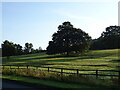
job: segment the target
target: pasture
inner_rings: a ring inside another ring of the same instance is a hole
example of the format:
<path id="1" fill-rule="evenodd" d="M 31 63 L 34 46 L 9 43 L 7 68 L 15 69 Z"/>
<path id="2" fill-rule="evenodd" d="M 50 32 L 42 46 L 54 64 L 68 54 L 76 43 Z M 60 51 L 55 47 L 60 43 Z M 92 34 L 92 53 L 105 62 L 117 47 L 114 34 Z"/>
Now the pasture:
<path id="1" fill-rule="evenodd" d="M 33 65 L 48 67 L 64 68 L 75 69 L 81 69 L 98 70 L 119 70 L 120 66 L 120 62 L 119 53 L 120 49 L 111 49 L 109 50 L 97 50 L 89 51 L 89 52 L 79 56 L 80 57 L 65 57 L 61 55 L 57 54 L 58 55 L 49 55 L 45 54 L 45 51 L 44 53 L 32 54 L 17 56 L 12 56 L 8 59 L 5 57 L 2 58 L 2 64 L 5 65 Z"/>
<path id="2" fill-rule="evenodd" d="M 15 75 L 20 76 L 35 77 L 40 79 L 53 80 L 51 81 L 58 80 L 57 81 L 77 83 L 88 85 L 99 86 L 117 87 L 115 86 L 119 84 L 118 81 L 118 79 L 114 77 L 114 80 L 112 76 L 104 77 L 105 76 L 101 76 L 98 78 L 104 81 L 100 81 L 97 79 L 95 79 L 97 74 L 96 70 L 99 70 L 99 74 L 112 75 L 120 75 L 118 72 L 102 72 L 102 70 L 120 70 L 120 61 L 119 54 L 120 49 L 111 49 L 109 50 L 98 50 L 90 51 L 87 53 L 83 54 L 78 57 L 79 56 L 66 57 L 63 55 L 58 54 L 56 55 L 48 55 L 44 53 L 33 54 L 17 56 L 11 56 L 9 59 L 5 57 L 2 58 L 2 65 L 6 65 L 4 66 L 9 68 L 3 69 L 3 76 L 6 75 Z M 64 73 L 76 73 L 76 70 L 75 71 L 71 69 L 78 69 L 81 70 L 77 73 L 82 74 L 88 74 L 87 76 L 85 75 L 81 76 L 81 75 L 76 76 L 76 75 L 67 74 L 63 74 L 63 75 L 55 73 L 49 72 L 48 73 L 48 68 L 43 68 L 46 67 L 50 67 L 51 70 L 49 71 L 54 71 L 61 72 L 61 69 L 54 69 L 57 68 L 66 68 L 66 70 L 64 70 Z M 17 69 L 18 67 L 17 65 L 21 65 L 20 66 L 19 68 L 26 68 L 26 65 L 29 65 L 29 69 Z M 82 70 L 92 70 L 90 71 L 80 71 Z M 90 74 L 94 74 L 96 75 L 88 76 L 88 75 Z M 34 67 L 32 66 L 36 66 L 39 68 Z M 13 65 L 12 67 L 8 65 Z M 15 69 L 10 69 L 12 68 L 17 68 Z M 46 70 L 47 72 L 45 72 Z M 92 79 L 92 83 L 91 81 Z M 7 65 L 9 66 L 6 66 Z M 92 71 L 93 70 L 95 71 Z"/>

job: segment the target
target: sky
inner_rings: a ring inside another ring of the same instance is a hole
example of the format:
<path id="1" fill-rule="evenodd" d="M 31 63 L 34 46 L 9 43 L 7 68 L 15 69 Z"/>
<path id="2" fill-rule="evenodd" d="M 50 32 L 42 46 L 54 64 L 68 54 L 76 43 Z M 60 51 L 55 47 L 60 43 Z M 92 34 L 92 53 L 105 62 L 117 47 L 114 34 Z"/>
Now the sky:
<path id="1" fill-rule="evenodd" d="M 72 25 L 76 28 L 80 28 L 81 29 L 87 33 L 92 37 L 92 39 L 98 38 L 105 29 L 107 27 L 113 25 L 118 25 L 118 1 L 111 2 L 105 1 L 107 2 L 2 2 L 2 31 L 0 34 L 2 35 L 2 39 L 1 44 L 4 40 L 8 40 L 21 45 L 24 47 L 24 46 L 26 42 L 31 43 L 33 44 L 33 48 L 38 49 L 36 48 L 42 47 L 42 49 L 47 49 L 45 48 L 49 45 L 48 44 L 50 40 L 51 42 L 53 33 L 57 32 L 58 28 L 59 25 L 63 25 L 61 24 L 66 21 L 70 21 Z M 0 6 L 1 8 L 1 4 L 0 2 Z"/>

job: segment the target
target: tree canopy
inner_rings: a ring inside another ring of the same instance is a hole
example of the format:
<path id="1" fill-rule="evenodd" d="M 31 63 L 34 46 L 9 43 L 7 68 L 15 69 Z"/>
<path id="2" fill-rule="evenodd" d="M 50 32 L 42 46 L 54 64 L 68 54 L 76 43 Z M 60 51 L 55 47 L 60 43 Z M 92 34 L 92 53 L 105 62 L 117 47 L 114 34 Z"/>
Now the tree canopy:
<path id="1" fill-rule="evenodd" d="M 65 53 L 69 54 L 69 53 L 74 51 L 75 52 L 83 52 L 89 49 L 90 45 L 91 38 L 87 33 L 82 30 L 78 28 L 74 28 L 72 24 L 69 22 L 64 22 L 63 24 L 58 26 L 58 31 L 52 35 L 52 41 L 49 41 L 49 44 L 47 48 L 47 54 L 54 54 L 61 53 Z"/>
<path id="2" fill-rule="evenodd" d="M 14 55 L 15 55 L 15 51 L 16 51 L 13 43 L 8 41 L 9 40 L 7 40 L 3 42 L 2 47 L 2 56 L 9 56 L 7 57 Z"/>
<path id="3" fill-rule="evenodd" d="M 14 43 L 7 40 L 5 40 L 2 44 L 2 48 L 0 48 L 0 51 L 2 51 L 2 56 L 4 57 L 5 56 L 9 57 L 10 56 L 20 55 L 34 53 L 39 53 L 43 51 L 41 47 L 38 48 L 40 49 L 33 49 L 33 44 L 31 43 L 25 43 L 25 46 L 23 50 L 23 47 L 19 44 L 14 44 Z"/>
<path id="4" fill-rule="evenodd" d="M 33 48 L 32 49 L 33 45 L 32 43 L 25 43 L 25 51 L 24 49 L 25 54 L 27 54 L 31 53 Z"/>
<path id="5" fill-rule="evenodd" d="M 91 49 L 119 49 L 120 47 L 120 26 L 111 26 L 107 27 L 105 31 L 101 33 L 101 36 L 97 39 L 95 39 L 93 40 Z"/>

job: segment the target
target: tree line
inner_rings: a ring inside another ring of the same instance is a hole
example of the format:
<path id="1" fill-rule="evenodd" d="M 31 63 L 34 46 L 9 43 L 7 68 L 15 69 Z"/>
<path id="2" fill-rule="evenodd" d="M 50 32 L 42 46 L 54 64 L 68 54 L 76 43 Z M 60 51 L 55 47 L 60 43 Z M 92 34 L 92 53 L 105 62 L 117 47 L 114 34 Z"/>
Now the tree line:
<path id="1" fill-rule="evenodd" d="M 22 55 L 28 54 L 39 53 L 43 51 L 41 47 L 38 48 L 40 49 L 35 49 L 33 48 L 33 44 L 31 43 L 25 43 L 25 47 L 23 47 L 19 44 L 14 44 L 14 43 L 7 40 L 5 40 L 2 44 L 2 56 L 4 57 L 5 56 L 9 56 L 7 57 L 11 56 Z"/>
<path id="2" fill-rule="evenodd" d="M 90 50 L 94 50 L 111 49 L 120 49 L 120 26 L 111 26 L 107 27 L 105 31 L 101 33 L 101 36 L 96 39 L 92 39 L 90 35 L 81 29 L 80 28 L 76 28 L 70 23 L 72 22 L 66 21 L 68 22 L 63 22 L 61 26 L 60 24 L 58 27 L 58 31 L 56 32 L 52 35 L 52 39 L 49 43 L 46 49 L 47 52 L 45 53 L 50 54 L 56 54 L 63 53 L 69 56 L 70 53 L 82 53 L 87 52 L 90 48 Z M 37 49 L 33 49 L 33 47 L 32 43 L 25 43 L 25 46 L 23 50 L 23 47 L 19 44 L 15 44 L 7 40 L 5 40 L 2 45 L 2 56 L 7 56 L 20 55 L 34 53 L 39 53 L 45 50 L 42 50 L 42 48 Z"/>
<path id="3" fill-rule="evenodd" d="M 91 39 L 91 35 L 90 37 L 89 34 L 82 30 L 78 28 L 76 28 L 69 22 L 63 22 L 65 23 L 61 23 L 63 24 L 58 26 L 58 31 L 52 35 L 52 41 L 49 41 L 49 44 L 47 48 L 47 54 L 53 54 L 62 53 L 66 53 L 68 56 L 70 52 L 77 53 L 77 52 L 82 53 L 88 51 L 89 49 L 94 50 L 111 49 L 120 49 L 120 26 L 110 26 L 106 28 L 106 31 L 102 32 L 100 37 L 96 39 Z"/>
<path id="4" fill-rule="evenodd" d="M 110 26 L 108 27 L 107 27 L 105 31 L 102 32 L 100 37 L 96 39 L 93 39 L 91 43 L 91 48 L 89 49 L 93 50 L 97 50 L 110 49 L 120 49 L 120 26 Z"/>

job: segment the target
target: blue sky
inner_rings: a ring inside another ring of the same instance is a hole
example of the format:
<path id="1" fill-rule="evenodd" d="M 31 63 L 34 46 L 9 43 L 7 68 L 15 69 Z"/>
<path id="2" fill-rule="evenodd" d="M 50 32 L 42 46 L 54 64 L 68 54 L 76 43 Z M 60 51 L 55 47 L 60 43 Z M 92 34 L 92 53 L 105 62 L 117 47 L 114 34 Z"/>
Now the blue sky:
<path id="1" fill-rule="evenodd" d="M 118 2 L 72 2 L 3 2 L 2 5 L 2 41 L 7 40 L 20 44 L 24 47 L 24 45 L 26 42 L 33 43 L 34 48 L 39 48 L 40 45 L 45 50 L 48 45 L 48 43 L 51 39 L 52 41 L 52 34 L 58 30 L 57 27 L 66 21 L 70 21 L 74 26 L 74 27 L 79 28 L 88 33 L 93 38 L 98 38 L 105 29 L 107 27 L 111 25 L 118 25 Z"/>

